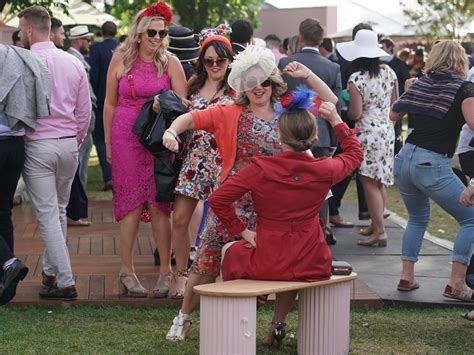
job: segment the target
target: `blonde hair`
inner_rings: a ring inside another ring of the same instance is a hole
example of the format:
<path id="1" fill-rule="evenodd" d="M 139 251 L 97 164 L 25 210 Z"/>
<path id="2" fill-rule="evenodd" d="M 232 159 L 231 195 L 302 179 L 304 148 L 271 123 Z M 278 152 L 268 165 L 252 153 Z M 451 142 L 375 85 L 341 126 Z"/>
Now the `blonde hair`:
<path id="1" fill-rule="evenodd" d="M 283 143 L 289 146 L 297 152 L 305 151 L 311 148 L 317 140 L 317 135 L 318 133 L 316 119 L 311 113 L 306 110 L 298 110 L 294 112 L 284 112 L 280 114 L 278 124 L 281 143 Z"/>
<path id="2" fill-rule="evenodd" d="M 467 76 L 468 70 L 468 61 L 466 53 L 463 47 L 458 42 L 451 40 L 441 40 L 434 45 L 427 58 L 423 72 L 426 74 L 432 71 L 451 70 L 456 72 L 464 78 Z"/>
<path id="3" fill-rule="evenodd" d="M 161 21 L 166 24 L 164 18 L 156 16 L 145 16 L 138 21 L 137 20 L 141 12 L 140 11 L 135 18 L 130 32 L 126 39 L 120 48 L 122 52 L 123 67 L 124 67 L 123 71 L 121 75 L 128 73 L 131 69 L 135 61 L 138 57 L 139 43 L 140 35 L 147 30 L 152 21 Z M 157 68 L 157 77 L 161 77 L 164 73 L 169 61 L 170 54 L 167 50 L 169 43 L 169 37 L 167 36 L 161 40 L 161 43 L 154 56 L 154 61 Z"/>
<path id="4" fill-rule="evenodd" d="M 275 68 L 270 75 L 268 79 L 272 81 L 272 86 L 271 103 L 273 104 L 279 101 L 280 97 L 287 91 L 287 85 L 284 81 L 282 77 L 278 68 Z M 247 107 L 249 106 L 250 102 L 245 92 L 240 92 L 236 98 L 235 103 L 242 106 Z"/>

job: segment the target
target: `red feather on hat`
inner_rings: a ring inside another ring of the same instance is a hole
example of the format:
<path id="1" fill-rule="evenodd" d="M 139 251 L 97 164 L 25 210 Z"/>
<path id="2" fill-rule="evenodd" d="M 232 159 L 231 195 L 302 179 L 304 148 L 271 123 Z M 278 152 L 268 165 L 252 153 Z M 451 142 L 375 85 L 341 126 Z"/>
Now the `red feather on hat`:
<path id="1" fill-rule="evenodd" d="M 167 5 L 163 2 L 158 2 L 155 4 L 151 5 L 143 11 L 137 19 L 138 23 L 142 18 L 146 16 L 153 17 L 163 17 L 166 23 L 167 24 L 171 23 L 172 19 L 173 16 L 169 6 Z"/>

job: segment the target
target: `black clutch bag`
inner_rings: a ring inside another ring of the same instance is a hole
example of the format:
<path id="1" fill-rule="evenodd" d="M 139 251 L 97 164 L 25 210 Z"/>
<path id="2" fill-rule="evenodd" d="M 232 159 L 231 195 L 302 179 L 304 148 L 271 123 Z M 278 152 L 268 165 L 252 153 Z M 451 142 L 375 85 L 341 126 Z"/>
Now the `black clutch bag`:
<path id="1" fill-rule="evenodd" d="M 335 275 L 349 275 L 352 273 L 353 269 L 351 265 L 347 262 L 343 261 L 333 261 L 332 264 L 332 274 Z"/>

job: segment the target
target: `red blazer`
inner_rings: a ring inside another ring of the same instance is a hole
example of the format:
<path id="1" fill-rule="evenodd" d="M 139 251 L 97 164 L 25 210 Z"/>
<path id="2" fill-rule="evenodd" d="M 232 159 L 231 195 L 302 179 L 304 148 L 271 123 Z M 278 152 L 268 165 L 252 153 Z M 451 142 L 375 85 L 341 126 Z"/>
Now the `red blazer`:
<path id="1" fill-rule="evenodd" d="M 331 187 L 353 172 L 363 160 L 363 153 L 359 142 L 354 134 L 357 130 L 351 130 L 344 122 L 335 127 L 335 133 L 344 152 L 333 158 L 314 158 L 305 153 L 287 152 L 270 157 L 257 157 L 237 174 L 228 178 L 209 198 L 209 204 L 226 228 L 233 234 L 238 234 L 246 228 L 245 223 L 237 217 L 233 203 L 250 190 L 258 217 L 257 231 L 257 248 L 253 250 L 254 254 L 246 267 L 251 272 L 242 274 L 234 269 L 228 279 L 235 276 L 262 279 L 297 280 L 313 280 L 330 277 L 332 255 L 324 240 L 324 235 L 319 222 L 319 212 Z M 244 267 L 233 263 L 235 265 L 223 265 L 222 269 L 225 278 L 226 270 Z M 263 248 L 272 251 L 263 253 Z M 226 255 L 224 264 L 228 264 Z M 284 259 L 280 255 L 288 255 Z M 227 253 L 231 253 L 233 246 Z"/>

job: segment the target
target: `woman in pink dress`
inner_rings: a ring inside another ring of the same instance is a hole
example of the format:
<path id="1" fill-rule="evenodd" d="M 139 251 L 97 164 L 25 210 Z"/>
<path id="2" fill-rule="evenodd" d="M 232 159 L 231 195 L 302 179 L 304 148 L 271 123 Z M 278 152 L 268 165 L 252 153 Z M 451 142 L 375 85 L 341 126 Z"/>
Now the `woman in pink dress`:
<path id="1" fill-rule="evenodd" d="M 148 292 L 140 283 L 135 273 L 133 262 L 133 254 L 138 235 L 139 220 L 146 222 L 151 221 L 153 233 L 160 256 L 160 276 L 153 292 L 153 297 L 160 297 L 167 276 L 171 272 L 170 259 L 171 242 L 170 207 L 169 203 L 157 203 L 155 199 L 156 191 L 153 167 L 154 157 L 139 142 L 138 138 L 131 132 L 140 108 L 146 99 L 157 94 L 164 89 L 172 89 L 182 97 L 186 97 L 187 88 L 184 72 L 177 58 L 170 55 L 167 51 L 169 40 L 167 26 L 171 20 L 170 7 L 160 2 L 142 11 L 134 20 L 131 31 L 123 46 L 114 53 L 108 72 L 106 97 L 104 111 L 105 140 L 107 148 L 107 158 L 112 165 L 112 178 L 114 198 L 114 213 L 120 227 L 120 243 L 121 267 L 119 275 L 121 289 L 124 294 L 133 297 L 147 297 Z"/>

